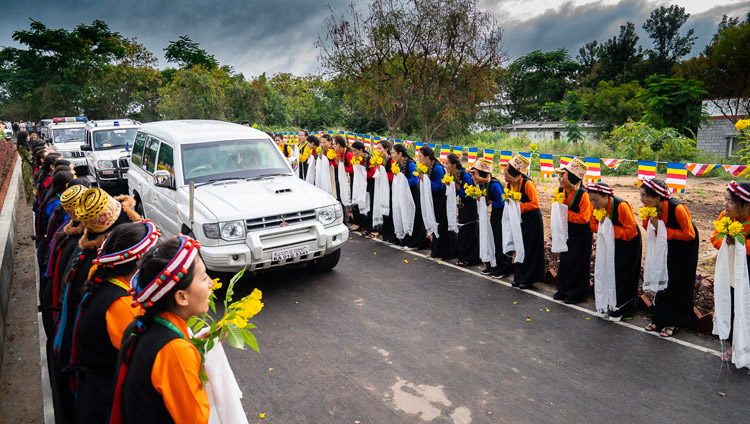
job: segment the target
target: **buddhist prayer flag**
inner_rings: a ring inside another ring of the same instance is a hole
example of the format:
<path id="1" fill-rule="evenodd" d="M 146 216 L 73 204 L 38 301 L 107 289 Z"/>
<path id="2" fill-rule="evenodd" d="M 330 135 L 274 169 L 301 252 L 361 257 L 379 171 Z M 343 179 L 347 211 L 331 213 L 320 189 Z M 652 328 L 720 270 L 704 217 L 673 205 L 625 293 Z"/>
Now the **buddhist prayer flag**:
<path id="1" fill-rule="evenodd" d="M 685 192 L 687 177 L 687 170 L 684 163 L 667 163 L 667 174 L 666 183 L 668 187 L 671 192 L 679 193 L 683 193 Z"/>
<path id="2" fill-rule="evenodd" d="M 363 138 L 363 142 L 365 146 L 365 149 L 369 151 L 372 147 L 371 142 L 371 137 L 373 136 L 368 135 L 364 135 Z"/>
<path id="3" fill-rule="evenodd" d="M 404 140 L 404 144 L 405 143 L 407 147 L 411 147 L 415 142 L 408 140 Z"/>
<path id="4" fill-rule="evenodd" d="M 491 162 L 493 161 L 495 150 L 485 149 L 483 150 L 484 154 L 484 158 L 490 161 Z"/>
<path id="5" fill-rule="evenodd" d="M 452 150 L 453 150 L 453 153 L 459 156 L 461 156 L 463 152 L 463 146 L 454 146 Z"/>
<path id="6" fill-rule="evenodd" d="M 732 175 L 736 177 L 743 175 L 750 171 L 749 167 L 745 165 L 722 165 L 725 170 Z"/>
<path id="7" fill-rule="evenodd" d="M 685 168 L 691 172 L 695 176 L 700 176 L 706 173 L 711 171 L 719 166 L 718 164 L 712 164 L 690 163 L 685 164 Z"/>
<path id="8" fill-rule="evenodd" d="M 347 136 L 348 144 L 350 145 L 356 141 L 356 135 L 353 133 L 349 132 L 348 134 L 347 132 Z"/>
<path id="9" fill-rule="evenodd" d="M 395 139 L 394 142 L 394 144 L 404 144 L 403 140 L 397 139 Z"/>
<path id="10" fill-rule="evenodd" d="M 556 176 L 554 169 L 553 156 L 549 154 L 540 154 L 540 162 L 541 176 L 544 178 L 555 178 Z"/>
<path id="11" fill-rule="evenodd" d="M 638 187 L 640 187 L 644 179 L 651 179 L 655 178 L 656 174 L 656 162 L 652 161 L 638 161 L 638 179 L 637 183 Z"/>
<path id="12" fill-rule="evenodd" d="M 601 181 L 601 175 L 600 158 L 593 158 L 585 157 L 585 163 L 587 166 L 587 171 L 585 177 L 585 184 L 593 183 L 597 183 Z"/>
<path id="13" fill-rule="evenodd" d="M 504 151 L 504 150 L 500 152 L 500 163 L 508 162 L 511 158 L 512 160 L 512 151 Z"/>
<path id="14" fill-rule="evenodd" d="M 561 156 L 560 161 L 560 167 L 564 167 L 565 166 L 571 161 L 573 157 L 567 156 Z"/>
<path id="15" fill-rule="evenodd" d="M 421 141 L 417 141 L 416 143 L 415 141 L 416 149 L 421 149 L 419 148 L 423 147 L 424 143 Z"/>
<path id="16" fill-rule="evenodd" d="M 440 158 L 442 163 L 445 164 L 447 160 L 447 158 L 451 151 L 451 146 L 447 145 L 443 145 L 440 154 Z"/>
<path id="17" fill-rule="evenodd" d="M 473 147 L 469 147 L 468 150 L 468 163 L 471 165 L 475 163 L 477 159 L 478 153 L 478 148 Z"/>
<path id="18" fill-rule="evenodd" d="M 436 144 L 428 143 L 426 145 L 435 151 L 436 147 Z"/>
<path id="19" fill-rule="evenodd" d="M 608 168 L 612 170 L 616 170 L 620 165 L 623 161 L 622 159 L 602 159 L 602 161 Z"/>

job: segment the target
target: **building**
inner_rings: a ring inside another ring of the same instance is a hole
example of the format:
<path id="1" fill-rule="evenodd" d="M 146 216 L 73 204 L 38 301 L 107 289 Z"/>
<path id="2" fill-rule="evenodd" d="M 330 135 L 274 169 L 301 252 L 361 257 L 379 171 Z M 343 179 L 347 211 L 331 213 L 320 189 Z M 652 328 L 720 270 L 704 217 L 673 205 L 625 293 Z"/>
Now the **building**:
<path id="1" fill-rule="evenodd" d="M 740 119 L 744 119 L 748 117 L 747 113 L 748 101 L 743 99 L 705 99 L 703 103 L 703 111 L 711 118 L 703 123 L 698 129 L 696 142 L 697 148 L 719 157 L 737 156 L 743 146 L 737 138 L 739 134 L 735 128 L 735 122 Z"/>
<path id="2" fill-rule="evenodd" d="M 520 137 L 525 136 L 533 141 L 556 140 L 564 138 L 566 133 L 565 122 L 561 121 L 550 121 L 546 122 L 523 122 L 504 126 L 499 129 L 505 132 L 511 137 Z M 598 141 L 599 137 L 598 132 L 598 127 L 588 122 L 579 122 L 585 140 Z"/>

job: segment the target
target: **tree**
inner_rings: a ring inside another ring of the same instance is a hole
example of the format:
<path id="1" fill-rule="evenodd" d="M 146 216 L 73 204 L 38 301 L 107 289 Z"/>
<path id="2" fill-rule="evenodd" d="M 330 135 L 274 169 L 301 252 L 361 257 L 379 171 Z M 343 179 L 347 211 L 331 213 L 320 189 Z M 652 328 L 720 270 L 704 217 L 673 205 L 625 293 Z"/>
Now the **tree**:
<path id="1" fill-rule="evenodd" d="M 583 99 L 581 93 L 577 91 L 568 91 L 565 96 L 565 99 L 559 103 L 547 103 L 544 107 L 550 118 L 557 120 L 561 119 L 565 122 L 566 134 L 568 141 L 575 143 L 583 140 L 584 135 L 579 123 L 584 119 L 587 114 L 587 101 Z"/>
<path id="2" fill-rule="evenodd" d="M 636 66 L 643 58 L 642 49 L 637 46 L 639 38 L 635 33 L 635 26 L 632 22 L 628 22 L 620 27 L 620 31 L 619 35 L 612 38 L 602 44 L 600 55 L 600 68 L 597 74 L 597 81 L 614 81 L 619 83 L 628 82 L 634 78 L 634 70 Z"/>
<path id="3" fill-rule="evenodd" d="M 262 107 L 266 92 L 265 81 L 258 79 L 250 82 L 246 81 L 242 74 L 235 74 L 226 79 L 226 83 L 224 87 L 225 111 L 226 119 L 233 122 L 240 122 L 243 120 L 259 123 L 265 123 Z M 227 74 L 222 70 L 217 70 L 214 72 L 218 74 L 222 73 Z"/>
<path id="4" fill-rule="evenodd" d="M 621 149 L 626 157 L 638 159 L 644 159 L 644 148 L 650 149 L 654 154 L 653 159 L 658 161 L 660 153 L 665 154 L 664 159 L 674 161 L 684 160 L 692 156 L 695 150 L 695 141 L 673 128 L 666 128 L 658 129 L 644 122 L 634 122 L 630 120 L 624 124 L 614 128 L 610 135 L 610 140 Z"/>
<path id="5" fill-rule="evenodd" d="M 168 85 L 159 89 L 161 100 L 157 108 L 164 119 L 211 119 L 226 120 L 226 107 L 225 89 L 229 82 L 229 76 L 225 71 L 218 69 L 208 69 L 199 64 L 190 68 L 177 71 Z"/>
<path id="6" fill-rule="evenodd" d="M 171 63 L 177 63 L 180 68 L 188 69 L 194 66 L 200 65 L 209 70 L 213 69 L 218 67 L 218 63 L 214 57 L 199 47 L 199 43 L 195 42 L 187 35 L 180 35 L 177 41 L 170 41 L 168 46 L 164 50 L 167 61 Z"/>
<path id="7" fill-rule="evenodd" d="M 690 16 L 683 7 L 672 5 L 667 8 L 662 6 L 652 11 L 649 18 L 643 23 L 643 28 L 652 40 L 654 49 L 648 50 L 648 54 L 651 61 L 654 72 L 669 75 L 673 66 L 683 57 L 689 54 L 697 38 L 694 34 L 694 29 L 689 29 L 684 37 L 680 35 L 680 30 Z"/>
<path id="8" fill-rule="evenodd" d="M 571 59 L 566 49 L 560 49 L 548 52 L 544 52 L 537 50 L 519 58 L 510 65 L 504 83 L 510 110 L 511 120 L 540 120 L 543 116 L 543 106 L 548 103 L 556 103 L 562 101 L 565 93 L 573 87 L 573 80 L 579 65 Z"/>
<path id="9" fill-rule="evenodd" d="M 643 121 L 658 129 L 673 127 L 685 135 L 694 135 L 702 120 L 702 98 L 707 92 L 702 88 L 704 83 L 694 80 L 686 80 L 682 78 L 668 78 L 663 75 L 653 75 L 646 79 L 646 88 L 637 94 L 636 98 L 645 102 Z"/>
<path id="10" fill-rule="evenodd" d="M 605 81 L 600 81 L 594 91 L 590 93 L 584 94 L 583 99 L 589 104 L 587 109 L 589 120 L 593 123 L 602 128 L 603 131 L 610 131 L 616 126 L 622 125 L 630 119 L 638 120 L 642 117 L 645 104 L 643 100 L 636 97 L 643 89 L 637 82 L 633 82 L 619 85 Z"/>

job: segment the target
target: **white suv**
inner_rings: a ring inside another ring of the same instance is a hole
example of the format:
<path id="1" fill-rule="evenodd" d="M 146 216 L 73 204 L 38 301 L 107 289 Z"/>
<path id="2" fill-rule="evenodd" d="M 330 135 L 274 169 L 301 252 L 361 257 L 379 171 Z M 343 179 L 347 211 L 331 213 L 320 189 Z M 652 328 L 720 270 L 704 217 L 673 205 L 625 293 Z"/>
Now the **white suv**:
<path id="1" fill-rule="evenodd" d="M 86 164 L 84 153 L 80 148 L 84 141 L 85 137 L 85 128 L 87 120 L 85 117 L 71 117 L 67 118 L 54 118 L 52 124 L 46 126 L 43 136 L 44 140 L 53 145 L 54 149 L 62 154 L 63 158 L 70 160 L 74 167 Z"/>
<path id="2" fill-rule="evenodd" d="M 267 134 L 245 126 L 218 121 L 196 120 L 155 122 L 143 124 L 136 136 L 131 154 L 128 183 L 130 194 L 136 198 L 138 211 L 157 225 L 166 236 L 182 233 L 194 236 L 202 243 L 201 256 L 209 269 L 221 272 L 235 272 L 244 268 L 253 271 L 305 261 L 312 269 L 323 271 L 331 269 L 339 262 L 341 245 L 348 239 L 348 228 L 344 225 L 341 205 L 329 194 L 297 178 L 282 154 Z"/>
<path id="3" fill-rule="evenodd" d="M 88 168 L 88 177 L 91 183 L 101 188 L 122 187 L 127 186 L 127 178 L 130 150 L 133 145 L 136 133 L 140 127 L 140 123 L 131 119 L 122 119 L 118 120 L 97 120 L 89 122 L 85 129 L 85 140 L 81 148 L 85 155 Z"/>

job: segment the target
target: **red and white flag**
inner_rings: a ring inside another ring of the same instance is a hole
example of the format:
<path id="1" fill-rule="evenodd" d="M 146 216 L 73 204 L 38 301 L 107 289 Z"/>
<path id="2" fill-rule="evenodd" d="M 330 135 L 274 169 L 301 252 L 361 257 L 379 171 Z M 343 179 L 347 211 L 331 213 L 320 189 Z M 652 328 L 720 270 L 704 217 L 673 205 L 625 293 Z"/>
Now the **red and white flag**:
<path id="1" fill-rule="evenodd" d="M 612 170 L 616 170 L 620 165 L 623 161 L 622 159 L 601 159 L 604 164 L 610 169 Z"/>
<path id="2" fill-rule="evenodd" d="M 718 164 L 710 164 L 692 163 L 688 163 L 684 166 L 688 170 L 695 176 L 700 176 L 718 167 Z"/>
<path id="3" fill-rule="evenodd" d="M 732 175 L 736 177 L 737 177 L 746 173 L 749 171 L 748 166 L 744 165 L 722 165 L 725 170 Z"/>

